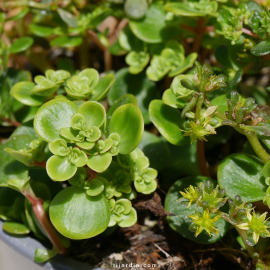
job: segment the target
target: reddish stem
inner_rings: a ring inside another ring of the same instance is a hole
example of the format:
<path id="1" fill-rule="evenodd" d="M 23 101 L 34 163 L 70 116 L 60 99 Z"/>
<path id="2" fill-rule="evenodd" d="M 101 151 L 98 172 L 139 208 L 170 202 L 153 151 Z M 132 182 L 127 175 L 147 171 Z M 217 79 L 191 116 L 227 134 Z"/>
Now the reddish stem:
<path id="1" fill-rule="evenodd" d="M 7 118 L 3 117 L 2 120 L 10 124 L 15 127 L 17 127 L 21 126 L 21 123 L 20 122 L 11 120 Z"/>
<path id="2" fill-rule="evenodd" d="M 182 22 L 181 27 L 187 30 L 196 34 L 197 32 L 195 28 L 184 24 Z"/>
<path id="3" fill-rule="evenodd" d="M 199 166 L 201 173 L 201 175 L 205 176 L 210 177 L 209 168 L 209 166 L 206 160 L 205 156 L 204 141 L 202 141 L 198 139 L 197 142 L 197 155 Z"/>
<path id="4" fill-rule="evenodd" d="M 259 38 L 257 34 L 247 29 L 243 28 L 242 27 L 242 31 L 243 33 L 256 38 Z"/>
<path id="5" fill-rule="evenodd" d="M 89 178 L 88 181 L 89 182 L 96 178 L 96 176 L 99 174 L 97 172 L 87 167 L 86 169 L 87 173 L 87 178 Z"/>
<path id="6" fill-rule="evenodd" d="M 197 34 L 195 40 L 193 44 L 192 50 L 193 52 L 197 52 L 198 53 L 200 49 L 201 45 L 201 43 L 203 36 L 205 32 L 205 23 L 206 23 L 204 19 L 200 17 L 199 18 L 197 24 L 196 32 Z"/>
<path id="7" fill-rule="evenodd" d="M 67 251 L 53 226 L 52 225 L 47 217 L 43 207 L 43 200 L 39 199 L 35 199 L 30 196 L 31 195 L 26 195 L 27 199 L 31 202 L 32 206 L 32 208 L 39 222 L 43 228 L 47 235 L 50 240 L 57 250 L 59 254 L 65 255 Z"/>
<path id="8" fill-rule="evenodd" d="M 46 162 L 44 161 L 40 162 L 34 162 L 34 164 L 32 165 L 44 168 L 46 168 Z"/>

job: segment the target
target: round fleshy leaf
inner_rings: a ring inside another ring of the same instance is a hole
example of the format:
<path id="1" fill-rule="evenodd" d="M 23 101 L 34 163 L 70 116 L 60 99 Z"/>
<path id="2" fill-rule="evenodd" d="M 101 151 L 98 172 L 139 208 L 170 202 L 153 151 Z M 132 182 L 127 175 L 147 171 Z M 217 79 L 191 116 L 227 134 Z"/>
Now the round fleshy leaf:
<path id="1" fill-rule="evenodd" d="M 23 37 L 18 39 L 14 42 L 13 42 L 9 50 L 11 54 L 16 53 L 17 53 L 25 51 L 31 47 L 33 43 L 33 38 L 29 37 Z"/>
<path id="2" fill-rule="evenodd" d="M 120 101 L 122 104 L 127 103 L 132 103 L 138 106 L 142 112 L 145 124 L 149 124 L 150 122 L 148 108 L 151 101 L 156 98 L 159 98 L 159 94 L 156 87 L 155 83 L 149 80 L 144 71 L 136 75 L 130 74 L 128 68 L 123 68 L 117 72 L 115 78 L 116 78 L 115 82 L 112 86 L 108 94 L 108 103 L 112 106 L 109 110 L 107 115 L 112 114 L 113 109 L 115 110 L 116 105 L 118 102 L 120 107 Z M 127 94 L 133 94 L 138 101 L 135 101 L 133 96 L 127 96 Z"/>
<path id="3" fill-rule="evenodd" d="M 166 11 L 171 12 L 177 15 L 186 16 L 190 16 L 195 17 L 200 16 L 204 16 L 207 14 L 203 11 L 201 11 L 191 7 L 188 3 L 169 3 L 164 6 L 164 7 Z"/>
<path id="4" fill-rule="evenodd" d="M 156 190 L 157 186 L 157 182 L 154 180 L 153 180 L 149 183 L 146 183 L 145 182 L 146 186 L 145 190 L 141 193 L 146 194 L 150 194 L 154 192 Z"/>
<path id="5" fill-rule="evenodd" d="M 185 108 L 185 107 L 188 103 L 185 99 L 181 99 L 176 97 L 177 96 L 173 93 L 172 89 L 167 89 L 163 94 L 162 99 L 163 103 L 170 106 L 174 108 L 181 109 Z"/>
<path id="6" fill-rule="evenodd" d="M 53 35 L 54 29 L 51 27 L 42 26 L 37 24 L 30 24 L 29 26 L 29 30 L 35 35 L 41 37 L 47 37 Z"/>
<path id="7" fill-rule="evenodd" d="M 70 141 L 74 141 L 75 140 L 77 135 L 78 135 L 79 131 L 72 129 L 74 128 L 67 127 L 66 128 L 62 128 L 60 131 L 60 135 L 66 139 Z"/>
<path id="8" fill-rule="evenodd" d="M 24 235 L 30 233 L 30 229 L 25 225 L 20 223 L 12 222 L 4 222 L 3 226 L 3 230 L 8 233 L 13 234 L 20 235 Z"/>
<path id="9" fill-rule="evenodd" d="M 86 195 L 84 188 L 72 186 L 65 189 L 58 193 L 51 203 L 50 210 L 50 218 L 55 228 L 63 235 L 68 238 L 77 240 L 91 238 L 105 231 L 109 223 L 110 217 L 110 210 L 106 199 L 102 194 L 92 197 Z"/>
<path id="10" fill-rule="evenodd" d="M 119 153 L 123 154 L 127 154 L 133 151 L 139 144 L 141 140 L 143 133 L 144 126 L 142 114 L 140 110 L 136 105 L 130 104 L 126 104 L 117 108 L 113 114 L 110 123 L 109 129 L 110 133 L 117 133 L 121 139 L 119 145 L 118 144 Z"/>
<path id="11" fill-rule="evenodd" d="M 87 173 L 84 167 L 79 167 L 77 170 L 77 171 L 74 176 L 69 179 L 68 181 L 71 185 L 75 186 L 82 187 L 85 179 L 86 179 L 87 175 Z"/>
<path id="12" fill-rule="evenodd" d="M 101 181 L 97 179 L 92 179 L 94 180 L 91 180 L 90 184 L 90 188 L 86 191 L 87 195 L 92 196 L 96 196 L 100 194 L 104 189 L 104 185 L 103 185 L 102 181 Z"/>
<path id="13" fill-rule="evenodd" d="M 86 138 L 87 141 L 90 142 L 94 142 L 98 140 L 101 136 L 101 132 L 99 128 L 97 127 L 92 127 L 91 129 L 92 135 L 87 137 Z"/>
<path id="14" fill-rule="evenodd" d="M 81 143 L 76 143 L 76 145 L 83 149 L 87 150 L 91 150 L 95 145 L 95 142 L 91 142 L 85 141 Z"/>
<path id="15" fill-rule="evenodd" d="M 131 210 L 129 214 L 125 215 L 123 215 L 123 219 L 117 224 L 121 227 L 130 227 L 134 225 L 135 223 L 136 225 L 137 219 L 137 213 L 135 209 L 133 208 L 131 208 Z"/>
<path id="16" fill-rule="evenodd" d="M 86 124 L 88 128 L 93 127 L 93 126 L 100 127 L 104 122 L 106 118 L 106 112 L 104 108 L 100 103 L 93 101 L 90 101 L 86 102 L 80 106 L 77 112 L 85 117 Z"/>
<path id="17" fill-rule="evenodd" d="M 261 56 L 266 55 L 270 53 L 270 41 L 262 41 L 251 49 L 251 53 L 256 56 Z"/>
<path id="18" fill-rule="evenodd" d="M 33 138 L 27 135 L 14 135 L 7 141 L 2 145 L 0 147 L 0 186 L 8 186 L 8 180 L 13 179 L 19 179 L 22 183 L 22 184 L 27 180 L 28 176 L 28 167 L 27 167 L 22 163 L 14 159 L 11 155 L 4 151 L 5 148 L 9 148 L 13 149 L 17 151 L 24 148 L 29 149 L 31 148 L 29 146 Z"/>
<path id="19" fill-rule="evenodd" d="M 119 33 L 119 37 L 118 40 L 121 47 L 128 52 L 131 51 L 143 51 L 144 49 L 144 43 L 134 35 L 130 29 L 129 25 L 128 25 Z"/>
<path id="20" fill-rule="evenodd" d="M 138 157 L 136 150 L 135 150 L 130 153 L 125 155 L 120 154 L 117 156 L 117 160 L 120 165 L 124 168 L 128 169 L 132 168 L 136 161 Z"/>
<path id="21" fill-rule="evenodd" d="M 141 19 L 145 14 L 147 10 L 148 6 L 147 0 L 126 0 L 124 6 L 124 10 L 126 14 L 129 18 L 137 20 L 137 19 Z"/>
<path id="22" fill-rule="evenodd" d="M 83 130 L 83 128 L 85 124 L 85 117 L 82 115 L 78 113 L 74 114 L 71 120 L 71 125 L 73 129 L 78 130 Z"/>
<path id="23" fill-rule="evenodd" d="M 107 74 L 106 76 L 101 79 L 95 87 L 94 86 L 95 91 L 94 95 L 89 99 L 93 101 L 98 101 L 105 97 L 111 86 L 114 83 L 115 79 L 113 74 Z"/>
<path id="24" fill-rule="evenodd" d="M 112 157 L 110 153 L 103 153 L 105 154 L 89 156 L 88 163 L 87 161 L 87 166 L 98 173 L 103 172 L 108 168 L 111 163 L 112 159 Z"/>
<path id="25" fill-rule="evenodd" d="M 126 199 L 121 199 L 117 201 L 116 200 L 115 207 L 118 205 L 118 206 L 122 206 L 124 209 L 123 215 L 124 214 L 126 215 L 129 214 L 132 208 L 132 205 L 130 201 Z"/>
<path id="26" fill-rule="evenodd" d="M 146 179 L 145 181 L 147 181 L 147 179 L 153 180 L 157 178 L 158 173 L 157 170 L 150 168 L 148 168 L 144 170 L 143 173 L 143 174 Z"/>
<path id="27" fill-rule="evenodd" d="M 189 239 L 195 242 L 204 244 L 213 243 L 221 239 L 229 229 L 231 225 L 223 219 L 221 217 L 215 224 L 218 230 L 218 234 L 211 237 L 205 232 L 203 232 L 195 238 L 194 232 L 190 231 L 189 227 L 191 224 L 191 220 L 188 216 L 195 213 L 195 211 L 202 213 L 202 208 L 194 204 L 187 209 L 187 204 L 183 203 L 185 200 L 181 196 L 180 191 L 184 191 L 184 189 L 189 187 L 190 185 L 197 186 L 202 182 L 205 183 L 210 178 L 200 176 L 198 177 L 190 177 L 184 178 L 175 182 L 171 187 L 167 193 L 165 201 L 165 210 L 171 213 L 175 213 L 175 216 L 167 217 L 168 222 L 171 228 L 175 231 L 180 234 L 184 237 Z M 212 218 L 217 215 L 211 213 Z"/>
<path id="28" fill-rule="evenodd" d="M 79 76 L 82 77 L 87 77 L 89 82 L 89 86 L 93 87 L 97 85 L 99 80 L 99 74 L 96 69 L 91 68 L 87 68 L 80 72 Z"/>
<path id="29" fill-rule="evenodd" d="M 82 167 L 86 165 L 88 160 L 88 158 L 86 154 L 85 153 L 85 152 L 78 150 L 80 151 L 79 158 L 77 162 L 74 164 L 78 167 Z M 73 149 L 76 150 L 77 150 L 77 148 Z"/>
<path id="30" fill-rule="evenodd" d="M 63 47 L 67 48 L 72 47 L 76 47 L 80 45 L 83 41 L 82 37 L 78 36 L 59 36 L 61 37 L 57 37 L 50 42 L 51 46 Z"/>
<path id="31" fill-rule="evenodd" d="M 10 92 L 10 93 L 15 99 L 24 104 L 30 106 L 39 106 L 45 102 L 47 98 L 47 97 L 38 96 L 31 93 L 31 90 L 34 88 L 35 84 L 31 82 L 19 82 L 13 86 Z"/>
<path id="32" fill-rule="evenodd" d="M 62 156 L 66 156 L 68 154 L 68 150 L 66 141 L 65 141 L 62 139 L 57 139 L 49 143 L 49 150 L 55 155 Z"/>
<path id="33" fill-rule="evenodd" d="M 58 254 L 57 250 L 54 248 L 51 250 L 39 248 L 38 247 L 35 251 L 35 255 L 34 258 L 35 262 L 40 263 L 44 263 L 46 262 Z"/>
<path id="34" fill-rule="evenodd" d="M 189 139 L 184 137 L 182 132 L 181 131 L 184 121 L 185 120 L 181 119 L 181 115 L 180 111 L 165 104 L 160 100 L 154 100 L 150 103 L 149 110 L 150 118 L 153 123 L 159 131 L 164 138 L 171 143 L 175 145 L 183 145 L 187 143 Z"/>
<path id="35" fill-rule="evenodd" d="M 174 28 L 167 25 L 166 18 L 166 13 L 164 9 L 162 4 L 158 2 L 153 2 L 149 7 L 143 19 L 137 20 L 130 20 L 129 25 L 132 31 L 137 37 L 145 42 L 150 43 L 159 43 L 167 39 L 171 38 L 177 34 L 177 30 Z"/>
<path id="36" fill-rule="evenodd" d="M 267 161 L 264 166 L 263 169 L 263 171 L 262 172 L 264 177 L 266 178 L 270 177 L 270 161 Z"/>
<path id="37" fill-rule="evenodd" d="M 177 97 L 182 98 L 186 98 L 191 96 L 194 91 L 195 90 L 191 90 L 184 87 L 181 83 L 182 80 L 187 79 L 191 81 L 192 83 L 192 80 L 193 76 L 189 74 L 187 75 L 179 75 L 174 78 L 172 83 L 171 85 L 171 89 L 172 91 Z M 195 87 L 195 83 L 194 86 L 191 87 Z"/>
<path id="38" fill-rule="evenodd" d="M 226 195 L 231 198 L 233 198 L 237 195 L 240 195 L 243 201 L 250 202 L 260 201 L 264 198 L 267 187 L 262 173 L 263 165 L 262 161 L 256 157 L 251 155 L 241 154 L 234 154 L 225 158 L 221 163 L 218 168 L 218 182 L 221 188 L 226 190 Z"/>
<path id="39" fill-rule="evenodd" d="M 143 192 L 146 188 L 146 183 L 142 180 L 140 181 L 135 181 L 134 184 L 135 187 L 137 192 Z"/>
<path id="40" fill-rule="evenodd" d="M 48 142 L 52 141 L 59 138 L 59 134 L 61 129 L 67 127 L 71 127 L 71 119 L 72 115 L 76 113 L 77 107 L 73 102 L 63 99 L 58 98 L 50 101 L 41 106 L 36 115 L 34 121 L 34 126 L 35 130 L 40 137 L 44 140 Z"/>
<path id="41" fill-rule="evenodd" d="M 181 74 L 185 72 L 188 69 L 192 67 L 193 67 L 194 63 L 198 56 L 198 54 L 196 53 L 191 53 L 185 58 L 183 62 L 169 72 L 168 76 L 171 77 L 173 77 L 179 74 Z"/>
<path id="42" fill-rule="evenodd" d="M 108 111 L 107 112 L 107 123 L 106 127 L 108 127 L 111 119 L 111 117 L 115 110 L 122 105 L 126 104 L 131 103 L 135 105 L 137 105 L 137 102 L 136 97 L 130 94 L 126 94 L 119 98 L 115 101 L 111 105 Z M 145 116 L 144 119 L 145 121 Z"/>
<path id="43" fill-rule="evenodd" d="M 53 156 L 49 158 L 46 164 L 46 166 L 47 172 L 50 178 L 55 181 L 64 181 L 69 179 L 74 176 L 77 170 L 77 167 L 73 164 L 70 162 L 69 162 L 67 157 Z"/>

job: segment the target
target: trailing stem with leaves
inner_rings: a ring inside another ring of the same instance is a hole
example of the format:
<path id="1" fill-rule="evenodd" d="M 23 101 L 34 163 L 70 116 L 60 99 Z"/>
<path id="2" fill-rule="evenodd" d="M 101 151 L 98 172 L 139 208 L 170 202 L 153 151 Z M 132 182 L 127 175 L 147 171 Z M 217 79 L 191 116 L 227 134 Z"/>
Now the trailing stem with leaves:
<path id="1" fill-rule="evenodd" d="M 137 212 L 132 206 L 131 200 L 137 198 L 137 193 L 148 194 L 154 192 L 157 187 L 157 171 L 149 167 L 149 160 L 138 147 L 143 134 L 143 118 L 141 110 L 134 104 L 118 101 L 107 112 L 102 104 L 97 101 L 106 94 L 115 78 L 111 73 L 100 79 L 97 71 L 93 69 L 86 69 L 71 77 L 68 72 L 62 70 L 56 71 L 48 70 L 44 76 L 36 76 L 33 82 L 19 82 L 12 87 L 11 93 L 17 100 L 29 106 L 36 106 L 41 105 L 34 118 L 34 128 L 20 126 L 1 147 L 1 186 L 12 188 L 19 192 L 16 196 L 21 199 L 20 193 L 25 197 L 25 203 L 29 212 L 24 213 L 24 208 L 14 209 L 19 215 L 14 217 L 8 207 L 1 207 L 1 218 L 7 221 L 2 228 L 6 231 L 15 234 L 25 234 L 33 231 L 38 238 L 41 230 L 53 245 L 53 250 L 49 251 L 36 250 L 36 261 L 41 262 L 46 260 L 58 253 L 65 254 L 68 247 L 69 239 L 87 239 L 102 233 L 109 227 L 131 227 L 137 222 Z M 44 179 L 41 183 L 34 180 L 38 174 L 44 175 Z M 65 189 L 56 183 L 68 181 L 69 186 Z M 55 95 L 59 88 L 66 92 L 65 95 Z M 58 188 L 56 190 L 49 181 L 53 181 Z M 32 224 L 31 218 L 35 220 L 36 225 Z M 12 209 L 20 206 L 14 205 Z"/>

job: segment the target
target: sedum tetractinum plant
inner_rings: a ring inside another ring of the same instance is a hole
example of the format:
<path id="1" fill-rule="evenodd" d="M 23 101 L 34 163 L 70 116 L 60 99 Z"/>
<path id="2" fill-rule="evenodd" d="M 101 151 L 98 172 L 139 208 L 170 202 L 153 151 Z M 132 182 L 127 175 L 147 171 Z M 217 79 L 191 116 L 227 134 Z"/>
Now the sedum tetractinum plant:
<path id="1" fill-rule="evenodd" d="M 49 251 L 36 250 L 36 260 L 41 262 L 53 256 L 58 252 L 63 254 L 68 246 L 67 240 L 63 236 L 69 239 L 85 239 L 93 237 L 114 226 L 127 227 L 133 226 L 137 221 L 137 212 L 132 206 L 131 200 L 137 198 L 137 193 L 150 194 L 157 188 L 157 171 L 149 167 L 149 160 L 138 147 L 143 134 L 143 119 L 141 111 L 135 104 L 118 102 L 106 112 L 104 106 L 96 100 L 102 99 L 115 79 L 111 73 L 100 79 L 97 71 L 93 69 L 86 69 L 71 77 L 69 73 L 63 70 L 56 71 L 48 70 L 44 76 L 36 76 L 33 82 L 18 82 L 11 90 L 11 94 L 18 100 L 30 106 L 36 106 L 43 103 L 34 117 L 34 129 L 19 127 L 7 142 L 2 146 L 1 155 L 6 157 L 1 168 L 6 168 L 12 162 L 18 162 L 18 168 L 14 167 L 10 172 L 2 171 L 1 186 L 13 188 L 26 197 L 26 205 L 31 204 L 37 220 L 41 227 L 38 231 L 31 228 L 28 214 L 22 219 L 23 223 L 9 222 L 4 223 L 4 230 L 13 233 L 26 233 L 32 231 L 38 236 L 39 230 L 44 231 L 53 244 L 53 250 Z M 31 172 L 45 174 L 47 178 L 55 182 L 68 181 L 69 187 L 62 189 L 60 185 L 53 199 L 50 190 L 51 185 L 46 179 L 46 183 L 33 182 Z M 1 208 L 1 217 L 7 220 L 15 219 L 6 208 Z M 64 95 L 55 93 L 61 88 Z M 53 225 L 48 222 L 49 217 Z M 39 167 L 43 168 L 41 172 Z"/>
<path id="2" fill-rule="evenodd" d="M 190 251 L 193 244 L 176 237 L 167 237 L 171 232 L 162 223 L 166 221 L 175 232 L 196 243 L 213 245 L 202 249 L 223 251 L 240 266 L 246 268 L 251 265 L 264 270 L 270 267 L 269 247 L 270 167 L 270 117 L 269 80 L 270 26 L 269 3 L 264 1 L 189 0 L 185 1 L 115 0 L 96 1 L 70 0 L 9 0 L 0 2 L 0 219 L 4 221 L 3 231 L 15 235 L 32 235 L 51 249 L 36 249 L 35 260 L 41 263 L 60 253 L 65 255 L 73 240 L 108 237 L 117 227 L 124 228 L 134 226 L 139 219 L 140 230 L 135 227 L 121 232 L 135 237 L 152 228 L 147 218 L 156 219 L 146 211 L 136 213 L 140 207 L 150 209 L 155 215 L 168 216 L 165 220 L 160 219 L 154 228 L 155 234 L 167 240 L 168 254 L 175 255 L 173 238 Z M 171 266 L 170 256 L 164 265 L 153 255 L 162 251 L 154 248 L 153 254 L 140 253 L 145 259 L 154 258 L 161 269 Z M 183 254 L 185 262 L 172 266 L 176 269 L 186 266 L 193 267 Z M 196 260 L 201 261 L 201 252 L 191 254 Z M 90 256 L 83 245 L 83 252 L 78 257 Z M 159 203 L 157 192 L 157 175 L 159 175 Z M 165 196 L 165 211 L 160 203 Z M 240 247 L 244 250 L 234 255 L 232 250 L 240 251 Z"/>

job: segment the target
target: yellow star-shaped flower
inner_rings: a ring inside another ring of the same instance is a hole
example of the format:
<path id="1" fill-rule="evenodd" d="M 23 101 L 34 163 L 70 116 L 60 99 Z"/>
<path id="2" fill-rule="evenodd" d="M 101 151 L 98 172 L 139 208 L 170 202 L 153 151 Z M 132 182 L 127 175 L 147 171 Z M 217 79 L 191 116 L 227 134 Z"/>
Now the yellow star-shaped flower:
<path id="1" fill-rule="evenodd" d="M 269 219 L 265 219 L 267 214 L 267 212 L 261 215 L 256 214 L 254 210 L 253 211 L 252 216 L 249 209 L 248 211 L 247 209 L 246 215 L 248 220 L 247 221 L 239 224 L 235 226 L 243 230 L 251 230 L 254 232 L 253 233 L 252 237 L 256 245 L 259 239 L 259 236 L 264 237 L 270 237 L 270 232 L 267 230 L 270 229 L 270 228 L 266 223 L 266 221 Z"/>
<path id="2" fill-rule="evenodd" d="M 196 237 L 204 230 L 208 233 L 210 237 L 214 234 L 218 234 L 218 231 L 216 227 L 213 223 L 214 223 L 222 216 L 218 215 L 213 218 L 210 217 L 210 214 L 209 209 L 206 209 L 202 216 L 200 213 L 196 213 L 193 215 L 188 216 L 191 218 L 193 223 L 197 225 L 197 228 L 195 233 L 195 237 Z"/>

